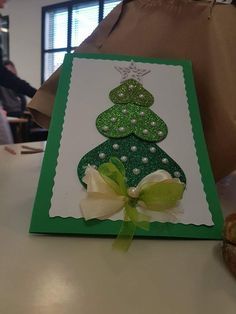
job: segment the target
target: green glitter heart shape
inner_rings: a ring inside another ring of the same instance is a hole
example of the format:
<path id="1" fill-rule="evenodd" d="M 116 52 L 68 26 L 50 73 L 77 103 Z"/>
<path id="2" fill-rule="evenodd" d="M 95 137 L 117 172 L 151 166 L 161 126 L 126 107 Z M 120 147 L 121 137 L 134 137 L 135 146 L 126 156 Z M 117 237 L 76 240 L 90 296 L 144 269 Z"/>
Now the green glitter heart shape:
<path id="1" fill-rule="evenodd" d="M 114 89 L 110 92 L 109 97 L 113 103 L 118 104 L 123 104 L 132 103 L 139 106 L 146 107 L 150 107 L 154 102 L 154 98 L 151 93 L 148 92 L 140 83 L 133 79 L 130 79 L 125 81 L 120 85 Z"/>
<path id="2" fill-rule="evenodd" d="M 122 138 L 127 136 L 131 134 L 135 134 L 139 138 L 151 142 L 159 142 L 163 140 L 167 135 L 168 131 L 167 127 L 163 120 L 159 117 L 152 111 L 148 108 L 144 107 L 141 107 L 131 103 L 120 105 L 115 105 L 110 108 L 104 112 L 100 114 L 96 120 L 96 126 L 100 133 L 107 137 L 112 138 Z"/>
<path id="3" fill-rule="evenodd" d="M 180 181 L 186 183 L 186 178 L 184 173 L 178 164 L 155 143 L 149 143 L 138 138 L 135 136 L 131 135 L 126 138 L 120 139 L 109 139 L 92 150 L 82 157 L 78 165 L 77 172 L 81 183 L 85 186 L 84 182 L 82 180 L 85 174 L 85 170 L 88 165 L 98 167 L 102 164 L 109 161 L 111 157 L 117 157 L 123 162 L 126 172 L 127 183 L 129 187 L 137 186 L 138 183 L 147 175 L 157 170 L 163 169 L 170 173 L 172 177 L 176 177 L 180 179 Z"/>

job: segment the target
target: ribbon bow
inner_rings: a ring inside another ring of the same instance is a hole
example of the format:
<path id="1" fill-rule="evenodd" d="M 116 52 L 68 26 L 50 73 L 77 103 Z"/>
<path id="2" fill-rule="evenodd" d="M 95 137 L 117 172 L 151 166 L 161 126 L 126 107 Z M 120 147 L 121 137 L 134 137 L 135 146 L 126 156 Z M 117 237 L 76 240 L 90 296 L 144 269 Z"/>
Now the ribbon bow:
<path id="1" fill-rule="evenodd" d="M 129 249 L 136 227 L 149 231 L 150 220 L 149 216 L 138 211 L 138 209 L 156 211 L 163 211 L 175 207 L 178 201 L 182 198 L 185 186 L 179 179 L 173 178 L 166 170 L 158 170 L 144 177 L 136 187 L 128 187 L 126 182 L 124 165 L 119 159 L 112 157 L 108 163 L 101 164 L 97 170 L 90 166 L 86 168 L 85 174 L 83 181 L 87 186 L 87 198 L 81 201 L 80 205 L 83 217 L 87 220 L 94 219 L 106 219 L 118 212 L 124 209 L 124 220 L 117 238 L 113 243 L 113 247 L 125 250 Z"/>

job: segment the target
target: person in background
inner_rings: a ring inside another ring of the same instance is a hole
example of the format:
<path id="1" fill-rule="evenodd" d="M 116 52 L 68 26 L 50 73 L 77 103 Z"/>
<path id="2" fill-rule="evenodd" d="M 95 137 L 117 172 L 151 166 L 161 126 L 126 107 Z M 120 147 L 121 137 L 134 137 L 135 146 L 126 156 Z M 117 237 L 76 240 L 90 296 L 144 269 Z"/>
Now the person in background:
<path id="1" fill-rule="evenodd" d="M 36 89 L 30 85 L 30 84 L 16 76 L 15 74 L 10 71 L 3 65 L 2 58 L 2 52 L 0 48 L 0 86 L 10 89 L 19 94 L 25 95 L 31 98 L 33 97 L 36 92 Z M 9 132 L 5 130 L 9 130 L 9 126 L 2 112 L 1 107 L 0 109 L 0 144 L 5 144 L 10 143 L 12 142 L 10 138 L 9 137 Z M 8 0 L 0 0 L 0 9 L 3 9 L 7 1 Z M 1 16 L 0 14 L 0 18 L 1 20 Z"/>
<path id="2" fill-rule="evenodd" d="M 26 99 L 24 95 L 16 93 L 12 89 L 8 89 L 4 87 L 0 86 L 0 98 L 2 105 L 3 109 L 6 111 L 8 116 L 17 117 L 21 117 L 23 114 L 25 110 L 26 104 Z M 17 71 L 13 62 L 9 60 L 3 63 L 4 66 L 15 75 L 17 76 Z"/>
<path id="3" fill-rule="evenodd" d="M 9 124 L 7 122 L 6 117 L 6 113 L 2 108 L 1 110 L 1 105 L 0 108 L 0 145 L 5 144 L 9 144 L 13 143 L 13 139 Z"/>
<path id="4" fill-rule="evenodd" d="M 18 77 L 6 68 L 4 66 L 2 62 L 2 54 L 0 50 L 0 85 L 4 87 L 9 88 L 13 90 L 17 93 L 25 95 L 31 98 L 33 97 L 36 92 L 36 89 L 30 85 L 30 84 L 23 80 Z M 5 5 L 7 1 L 5 0 L 0 0 L 0 9 L 4 8 Z"/>

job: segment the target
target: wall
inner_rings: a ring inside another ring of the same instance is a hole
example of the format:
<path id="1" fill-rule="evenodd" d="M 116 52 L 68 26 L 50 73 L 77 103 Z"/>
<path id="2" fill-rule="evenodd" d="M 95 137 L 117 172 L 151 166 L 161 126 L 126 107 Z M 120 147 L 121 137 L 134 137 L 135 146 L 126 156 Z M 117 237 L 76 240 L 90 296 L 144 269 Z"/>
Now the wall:
<path id="1" fill-rule="evenodd" d="M 43 6 L 66 1 L 64 0 L 12 0 L 7 3 L 6 9 L 2 10 L 2 15 L 9 15 L 10 21 L 10 58 L 16 65 L 20 77 L 25 79 L 37 88 L 40 86 L 41 70 L 41 9 Z"/>

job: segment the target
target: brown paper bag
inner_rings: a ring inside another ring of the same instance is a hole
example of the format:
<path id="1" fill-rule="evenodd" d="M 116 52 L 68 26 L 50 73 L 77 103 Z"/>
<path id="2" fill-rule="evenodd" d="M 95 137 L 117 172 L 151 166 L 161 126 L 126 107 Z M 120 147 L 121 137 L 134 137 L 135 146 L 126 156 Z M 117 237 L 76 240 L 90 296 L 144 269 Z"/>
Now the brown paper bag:
<path id="1" fill-rule="evenodd" d="M 232 5 L 215 4 L 212 8 L 212 1 L 162 0 L 126 0 L 112 11 L 100 24 L 90 37 L 85 40 L 78 49 L 79 52 L 120 54 L 173 59 L 188 59 L 192 61 L 196 87 L 198 96 L 202 120 L 209 154 L 215 178 L 218 179 L 228 174 L 236 168 L 236 90 L 234 81 L 236 73 L 236 7 Z M 59 72 L 58 70 L 39 90 L 29 105 L 37 121 L 44 127 L 48 127 L 53 106 L 53 102 L 57 87 Z"/>

